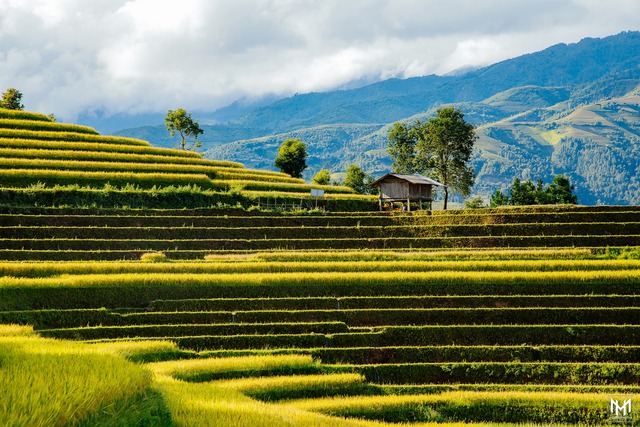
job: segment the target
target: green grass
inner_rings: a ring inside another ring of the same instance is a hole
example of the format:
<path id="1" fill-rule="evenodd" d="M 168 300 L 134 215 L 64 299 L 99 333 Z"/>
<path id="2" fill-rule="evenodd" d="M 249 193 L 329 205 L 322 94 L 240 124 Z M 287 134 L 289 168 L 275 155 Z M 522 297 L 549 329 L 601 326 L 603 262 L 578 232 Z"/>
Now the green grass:
<path id="1" fill-rule="evenodd" d="M 286 174 L 276 172 L 248 169 L 232 168 L 228 168 L 224 170 L 218 168 L 217 175 L 220 179 L 231 180 L 263 181 L 274 182 L 282 182 L 298 184 L 305 184 L 304 180 L 297 178 L 293 178 Z"/>
<path id="2" fill-rule="evenodd" d="M 7 160 L 16 158 L 50 160 L 65 160 L 97 162 L 146 163 L 164 163 L 190 165 L 200 165 L 228 169 L 243 169 L 241 164 L 232 162 L 201 159 L 191 156 L 182 156 L 180 151 L 175 150 L 157 149 L 150 147 L 146 150 L 144 148 L 131 152 L 124 150 L 120 146 L 120 151 L 111 151 L 112 146 L 107 144 L 55 143 L 41 143 L 37 141 L 23 141 L 23 147 L 19 144 L 11 144 L 11 139 L 0 142 L 9 146 L 0 148 L 0 155 Z M 55 147 L 59 149 L 50 149 Z"/>
<path id="3" fill-rule="evenodd" d="M 38 158 L 0 158 L 0 166 L 15 169 L 53 169 L 72 170 L 105 171 L 150 172 L 189 173 L 203 173 L 212 178 L 220 178 L 227 179 L 237 177 L 249 180 L 286 183 L 300 183 L 305 181 L 280 174 L 264 173 L 259 171 L 236 168 L 213 166 L 202 164 L 166 163 L 144 162 L 138 163 L 130 162 L 77 160 L 74 156 L 69 159 L 61 160 Z M 173 157 L 169 159 L 177 159 Z"/>
<path id="4" fill-rule="evenodd" d="M 79 134 L 55 132 L 36 132 L 5 130 L 0 130 L 0 147 L 9 148 L 82 151 L 133 154 L 146 154 L 188 158 L 194 160 L 198 159 L 199 155 L 193 152 L 152 147 L 144 140 L 137 144 L 129 144 L 128 139 L 98 135 Z"/>
<path id="5" fill-rule="evenodd" d="M 319 372 L 319 364 L 313 360 L 311 356 L 305 355 L 258 355 L 252 356 L 229 358 L 212 358 L 172 361 L 158 362 L 148 365 L 156 374 L 169 376 L 186 381 L 195 382 L 203 382 L 215 379 L 221 379 L 243 377 L 258 377 L 267 375 L 271 376 Z"/>
<path id="6" fill-rule="evenodd" d="M 259 254 L 252 259 L 197 261 L 176 261 L 158 264 L 130 261 L 108 262 L 42 262 L 34 263 L 0 262 L 0 274 L 15 277 L 42 277 L 66 274 L 79 275 L 94 274 L 159 273 L 190 273 L 194 274 L 239 273 L 352 272 L 440 272 L 444 271 L 507 272 L 602 271 L 640 270 L 640 260 L 489 260 L 485 261 L 471 260 L 457 261 L 435 260 L 423 260 L 355 261 L 315 261 L 312 256 L 310 261 L 303 261 L 304 252 L 295 260 L 289 261 L 261 261 Z M 57 229 L 35 228 L 33 230 L 44 230 L 49 235 L 54 235 Z M 19 227 L 16 231 L 30 230 L 30 227 Z M 153 233 L 155 229 L 143 229 L 149 233 Z M 107 234 L 111 230 L 98 228 Z"/>
<path id="7" fill-rule="evenodd" d="M 331 272 L 301 273 L 165 274 L 160 273 L 87 275 L 33 278 L 0 277 L 0 309 L 7 310 L 46 308 L 136 307 L 146 307 L 153 299 L 208 298 L 214 290 L 219 298 L 258 297 L 334 296 L 401 295 L 480 295 L 558 295 L 609 294 L 634 295 L 640 276 L 637 270 L 604 271 L 520 272 L 460 272 L 452 271 L 430 272 L 373 272 L 353 273 Z"/>
<path id="8" fill-rule="evenodd" d="M 365 383 L 363 375 L 352 373 L 341 373 L 337 374 L 328 374 L 283 376 L 267 378 L 246 378 L 220 381 L 216 384 L 222 388 L 239 391 L 248 396 L 264 401 L 276 401 L 288 399 L 311 398 L 334 396 L 381 394 L 379 387 Z"/>
<path id="9" fill-rule="evenodd" d="M 46 121 L 50 122 L 52 120 L 44 114 L 24 111 L 22 110 L 14 110 L 10 109 L 0 108 L 0 118 L 4 119 L 23 120 L 42 121 Z"/>
<path id="10" fill-rule="evenodd" d="M 280 239 L 285 235 L 291 240 L 316 240 L 320 239 L 333 240 L 349 238 L 358 239 L 451 239 L 455 238 L 466 239 L 483 238 L 492 239 L 501 238 L 520 239 L 572 237 L 587 239 L 591 236 L 582 236 L 575 233 L 581 226 L 573 224 L 552 224 L 536 227 L 519 227 L 515 225 L 469 226 L 473 231 L 466 230 L 467 227 L 419 226 L 394 225 L 384 226 L 311 226 L 297 227 L 293 225 L 287 226 L 227 226 L 223 225 L 202 227 L 180 225 L 176 226 L 146 227 L 140 224 L 134 227 L 80 227 L 66 226 L 58 228 L 43 226 L 6 228 L 3 237 L 30 237 L 37 238 L 42 235 L 63 238 L 101 239 L 110 234 L 114 240 L 128 236 L 132 240 L 145 238 L 151 233 L 155 240 L 167 240 L 192 239 L 196 236 L 203 240 L 224 238 L 233 239 Z M 174 177 L 177 184 L 184 184 L 185 179 L 180 179 L 180 174 L 171 173 L 85 172 L 85 181 L 111 178 L 114 184 L 128 179 L 131 183 L 145 183 L 153 177 L 158 180 L 158 186 Z M 68 176 L 81 180 L 80 172 L 54 171 L 50 174 L 46 171 L 34 170 L 34 177 L 25 170 L 11 175 L 19 178 L 24 175 L 26 181 L 38 178 L 53 180 L 69 180 Z M 601 235 L 616 238 L 623 236 L 633 237 L 640 233 L 640 223 L 631 225 L 623 224 L 615 226 L 603 226 L 599 228 Z M 204 182 L 201 175 L 191 174 L 183 174 L 204 188 L 221 188 L 214 182 Z M 486 230 L 484 234 L 477 228 Z M 136 180 L 136 174 L 141 177 Z"/>
<path id="11" fill-rule="evenodd" d="M 606 425 L 610 394 L 640 393 L 639 261 L 640 207 L 548 206 L 402 214 L 353 211 L 377 208 L 375 197 L 357 195 L 345 187 L 325 186 L 326 196 L 319 204 L 334 212 L 308 211 L 282 215 L 248 208 L 259 201 L 303 203 L 314 186 L 277 172 L 249 170 L 236 163 L 204 160 L 196 153 L 150 147 L 146 141 L 99 135 L 91 128 L 55 123 L 43 115 L 0 110 L 0 256 L 17 260 L 0 263 L 0 324 L 0 367 L 0 425 L 310 426 L 389 426 L 412 422 L 414 426 L 554 425 Z M 88 262 L 99 258 L 120 259 L 112 262 Z M 150 208 L 191 208 L 177 211 Z"/>
<path id="12" fill-rule="evenodd" d="M 352 365 L 402 363 L 423 363 L 427 361 L 435 363 L 478 362 L 508 362 L 512 361 L 529 362 L 558 362 L 565 363 L 576 362 L 587 363 L 600 362 L 635 363 L 640 353 L 640 347 L 634 346 L 562 345 L 522 345 L 480 345 L 472 346 L 450 345 L 440 345 L 381 347 L 310 348 L 293 349 L 239 350 L 233 351 L 225 350 L 211 351 L 202 353 L 212 357 L 235 356 L 254 354 L 279 354 L 289 352 L 297 352 L 310 355 L 326 364 L 348 364 Z"/>
<path id="13" fill-rule="evenodd" d="M 331 322 L 249 323 L 244 322 L 239 324 L 220 322 L 215 314 L 211 320 L 213 324 L 168 324 L 154 325 L 152 320 L 145 324 L 132 326 L 102 326 L 39 330 L 40 334 L 47 337 L 66 339 L 94 340 L 99 339 L 137 338 L 141 337 L 150 338 L 156 337 L 160 338 L 167 337 L 175 338 L 185 336 L 226 335 L 252 335 L 275 334 L 336 333 L 345 332 L 349 329 L 342 322 Z M 204 315 L 202 320 L 209 320 Z"/>
<path id="14" fill-rule="evenodd" d="M 24 130 L 32 131 L 59 132 L 68 132 L 92 134 L 97 135 L 98 133 L 92 128 L 85 126 L 71 124 L 67 124 L 41 120 L 18 119 L 14 118 L 2 118 L 0 115 L 0 129 L 14 129 L 19 131 Z"/>
<path id="15" fill-rule="evenodd" d="M 149 371 L 120 357 L 109 354 L 104 354 L 87 345 L 43 339 L 31 334 L 19 334 L 12 328 L 2 327 L 0 331 L 0 358 L 1 362 L 0 377 L 3 403 L 0 407 L 0 418 L 4 425 L 19 426 L 62 426 L 80 423 L 103 408 L 123 399 L 132 397 L 145 392 L 151 384 L 152 378 Z"/>
<path id="16" fill-rule="evenodd" d="M 211 177 L 215 177 L 217 173 L 215 168 L 206 166 L 178 164 L 130 163 L 83 161 L 69 160 L 24 159 L 12 159 L 0 158 L 0 166 L 13 169 L 37 169 L 60 170 L 103 171 L 132 172 L 157 172 L 174 173 L 197 173 L 206 174 Z"/>
<path id="17" fill-rule="evenodd" d="M 0 137 L 1 145 L 6 147 L 53 148 L 64 146 L 70 149 L 81 149 L 87 145 L 97 143 L 103 145 L 108 145 L 114 147 L 111 151 L 120 151 L 125 152 L 129 150 L 136 151 L 143 149 L 154 151 L 159 150 L 170 151 L 167 149 L 155 149 L 151 147 L 147 141 L 122 137 L 100 135 L 91 129 L 85 132 L 81 127 L 77 129 L 72 127 L 67 131 L 63 130 L 51 131 L 19 129 L 0 128 Z M 198 157 L 197 153 L 189 152 L 183 152 L 182 156 Z"/>
<path id="18" fill-rule="evenodd" d="M 398 285 L 409 284 L 413 287 L 432 285 L 434 294 L 441 294 L 446 290 L 435 286 L 453 285 L 459 288 L 460 294 L 469 294 L 463 285 L 484 285 L 504 287 L 505 295 L 511 294 L 515 289 L 529 287 L 533 290 L 535 284 L 546 285 L 561 283 L 566 285 L 579 284 L 583 285 L 608 283 L 631 287 L 640 282 L 640 270 L 636 269 L 622 270 L 556 271 L 436 271 L 425 274 L 418 272 L 352 272 L 266 273 L 254 274 L 250 273 L 238 274 L 176 274 L 169 276 L 158 273 L 146 273 L 110 274 L 106 275 L 94 274 L 48 278 L 26 278 L 0 277 L 0 289 L 8 289 L 16 287 L 36 288 L 78 288 L 120 287 L 138 285 L 162 287 L 167 286 L 207 286 L 214 287 L 243 285 L 248 286 L 266 285 L 271 286 L 288 285 L 292 286 L 311 285 L 335 286 L 344 285 Z"/>
<path id="19" fill-rule="evenodd" d="M 44 183 L 50 186 L 57 185 L 77 185 L 102 186 L 107 183 L 115 187 L 125 187 L 129 185 L 139 186 L 144 188 L 192 185 L 197 185 L 206 189 L 219 189 L 205 174 L 149 173 L 121 172 L 101 172 L 35 169 L 10 169 L 0 171 L 0 184 L 9 187 L 16 187 L 20 186 L 27 187 Z"/>

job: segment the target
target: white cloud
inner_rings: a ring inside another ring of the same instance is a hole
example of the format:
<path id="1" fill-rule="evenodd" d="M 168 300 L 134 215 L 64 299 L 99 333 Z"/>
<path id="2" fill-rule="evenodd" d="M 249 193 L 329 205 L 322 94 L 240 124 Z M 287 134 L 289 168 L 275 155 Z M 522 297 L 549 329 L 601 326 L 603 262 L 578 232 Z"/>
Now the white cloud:
<path id="1" fill-rule="evenodd" d="M 457 0 L 442 1 L 428 0 L 185 0 L 179 2 L 164 0 L 0 0 L 0 88 L 17 87 L 24 93 L 26 108 L 54 114 L 65 120 L 73 120 L 81 112 L 100 109 L 109 113 L 161 112 L 179 106 L 194 110 L 215 110 L 239 97 L 327 90 L 361 78 L 409 77 L 434 73 L 444 73 L 461 66 L 487 64 L 562 42 L 575 42 L 586 36 L 598 37 L 639 28 L 640 3 L 635 0 Z"/>

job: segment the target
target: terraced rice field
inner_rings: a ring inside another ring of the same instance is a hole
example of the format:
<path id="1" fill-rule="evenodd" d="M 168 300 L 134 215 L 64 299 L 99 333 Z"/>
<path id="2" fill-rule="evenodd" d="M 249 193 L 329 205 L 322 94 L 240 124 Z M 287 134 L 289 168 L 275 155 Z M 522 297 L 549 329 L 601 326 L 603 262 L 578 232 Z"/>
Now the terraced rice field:
<path id="1" fill-rule="evenodd" d="M 637 250 L 640 209 L 625 207 L 559 207 L 492 210 L 405 215 L 337 213 L 318 215 L 233 214 L 214 216 L 203 210 L 159 211 L 4 208 L 0 224 L 0 324 L 29 325 L 35 330 L 16 326 L 0 329 L 0 368 L 23 369 L 41 349 L 59 346 L 46 357 L 60 357 L 60 343 L 90 367 L 96 354 L 111 358 L 114 372 L 130 369 L 136 381 L 116 395 L 97 389 L 101 398 L 78 413 L 50 404 L 50 425 L 64 425 L 78 419 L 88 426 L 128 419 L 147 419 L 152 425 L 279 426 L 376 426 L 402 422 L 414 425 L 605 425 L 613 421 L 640 426 L 634 412 L 623 414 L 623 403 L 640 392 L 640 262 Z M 25 394 L 24 400 L 56 401 L 59 390 Z M 164 262 L 140 262 L 142 253 L 164 251 Z M 11 419 L 20 408 L 0 406 L 0 419 Z M 618 413 L 611 413 L 611 398 L 619 404 Z M 2 342 L 23 343 L 15 350 Z"/>
<path id="2" fill-rule="evenodd" d="M 0 259 L 61 260 L 102 260 L 139 259 L 144 252 L 162 251 L 171 259 L 202 259 L 215 253 L 270 251 L 274 250 L 313 251 L 370 250 L 412 252 L 419 250 L 454 249 L 607 247 L 640 246 L 640 210 L 633 208 L 576 207 L 563 210 L 505 210 L 459 211 L 452 213 L 418 213 L 412 216 L 375 213 L 331 213 L 312 215 L 281 215 L 213 210 L 123 210 L 57 209 L 38 208 L 22 209 L 0 208 Z"/>
<path id="3" fill-rule="evenodd" d="M 339 186 L 312 186 L 285 173 L 247 169 L 235 162 L 206 160 L 194 152 L 152 147 L 147 141 L 129 138 L 100 135 L 94 129 L 83 126 L 53 122 L 42 114 L 0 109 L 0 203 L 16 205 L 138 207 L 159 207 L 180 208 L 190 203 L 192 207 L 209 207 L 218 205 L 255 204 L 253 199 L 268 198 L 302 205 L 304 201 L 311 203 L 310 190 L 315 187 L 327 192 L 327 203 L 333 206 L 349 206 L 345 199 L 362 208 L 375 206 L 371 198 L 355 194 L 351 188 Z M 182 197 L 185 192 L 192 197 Z"/>

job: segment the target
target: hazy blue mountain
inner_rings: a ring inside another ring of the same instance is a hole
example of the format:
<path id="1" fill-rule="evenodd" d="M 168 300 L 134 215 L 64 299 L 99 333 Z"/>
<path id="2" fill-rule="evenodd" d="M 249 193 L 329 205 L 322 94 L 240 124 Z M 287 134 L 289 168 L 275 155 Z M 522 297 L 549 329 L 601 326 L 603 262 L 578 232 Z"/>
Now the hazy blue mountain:
<path id="1" fill-rule="evenodd" d="M 284 99 L 258 109 L 238 118 L 236 122 L 245 126 L 260 127 L 278 131 L 286 131 L 303 126 L 342 123 L 389 123 L 424 111 L 434 105 L 445 103 L 481 101 L 493 95 L 515 87 L 529 86 L 552 87 L 570 87 L 592 82 L 606 76 L 632 69 L 637 69 L 640 62 L 640 32 L 628 32 L 601 39 L 585 39 L 575 44 L 558 44 L 542 51 L 505 61 L 458 76 L 428 76 L 403 80 L 393 79 L 373 84 L 353 90 L 306 94 Z"/>
<path id="2" fill-rule="evenodd" d="M 473 160 L 477 173 L 475 192 L 487 196 L 497 188 L 505 188 L 515 177 L 550 180 L 555 173 L 566 173 L 576 184 L 580 201 L 586 203 L 640 203 L 640 192 L 636 178 L 640 161 L 640 112 L 638 108 L 638 90 L 640 83 L 640 32 L 627 32 L 600 39 L 588 38 L 574 44 L 559 44 L 544 50 L 478 69 L 470 69 L 444 76 L 427 76 L 403 80 L 392 79 L 352 89 L 299 95 L 260 105 L 238 104 L 218 113 L 212 113 L 200 123 L 217 123 L 204 126 L 203 150 L 206 157 L 240 161 L 249 167 L 272 169 L 277 147 L 285 138 L 296 137 L 308 143 L 310 156 L 305 177 L 309 178 L 323 167 L 339 173 L 354 161 L 376 176 L 388 171 L 391 163 L 386 151 L 388 129 L 393 122 L 428 118 L 440 105 L 455 105 L 462 109 L 466 118 L 477 126 L 479 138 Z M 121 130 L 117 134 L 144 138 L 157 145 L 174 146 L 160 122 L 158 126 Z"/>
<path id="3" fill-rule="evenodd" d="M 123 129 L 134 129 L 143 126 L 154 126 L 159 123 L 163 123 L 164 118 L 164 114 L 138 114 L 134 115 L 120 114 L 110 115 L 102 111 L 93 111 L 81 115 L 73 122 L 92 127 L 104 134 L 115 134 Z"/>

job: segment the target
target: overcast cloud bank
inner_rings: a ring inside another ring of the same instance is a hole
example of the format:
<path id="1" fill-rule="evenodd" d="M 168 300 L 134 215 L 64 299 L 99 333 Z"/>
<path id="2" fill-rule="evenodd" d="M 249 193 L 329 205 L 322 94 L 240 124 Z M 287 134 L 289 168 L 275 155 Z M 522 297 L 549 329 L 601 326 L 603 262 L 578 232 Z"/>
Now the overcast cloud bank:
<path id="1" fill-rule="evenodd" d="M 71 122 L 80 114 L 95 111 L 132 114 L 162 112 L 170 108 L 184 107 L 191 110 L 212 111 L 237 99 L 329 90 L 359 79 L 372 80 L 446 73 L 465 65 L 485 65 L 564 42 L 576 42 L 585 37 L 600 37 L 639 28 L 640 2 L 633 0 L 449 0 L 445 2 L 426 0 L 183 0 L 179 2 L 164 0 L 0 0 L 0 90 L 10 87 L 21 89 L 27 109 L 52 114 Z"/>

